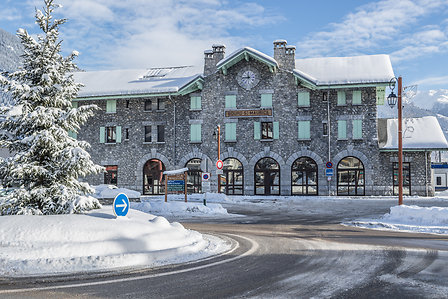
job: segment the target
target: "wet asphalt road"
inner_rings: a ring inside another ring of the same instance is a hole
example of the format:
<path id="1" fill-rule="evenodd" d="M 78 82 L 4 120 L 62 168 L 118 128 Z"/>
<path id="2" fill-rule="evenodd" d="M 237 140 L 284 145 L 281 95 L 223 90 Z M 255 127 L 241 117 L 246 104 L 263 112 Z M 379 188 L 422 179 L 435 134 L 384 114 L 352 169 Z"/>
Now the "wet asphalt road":
<path id="1" fill-rule="evenodd" d="M 205 223 L 198 220 L 183 224 L 187 227 L 204 233 L 222 236 L 232 242 L 234 249 L 231 253 L 201 262 L 167 267 L 157 269 L 115 273 L 80 274 L 55 278 L 40 278 L 6 279 L 0 280 L 0 298 L 242 298 L 448 298 L 448 237 L 425 234 L 415 234 L 369 230 L 340 225 L 344 221 L 377 213 L 381 215 L 388 211 L 389 202 L 374 205 L 374 211 L 366 211 L 360 202 L 350 210 L 346 206 L 326 212 L 300 211 L 300 207 L 285 206 L 267 211 L 264 207 L 245 207 L 230 204 L 226 206 L 229 211 L 248 216 L 232 218 L 211 219 Z"/>

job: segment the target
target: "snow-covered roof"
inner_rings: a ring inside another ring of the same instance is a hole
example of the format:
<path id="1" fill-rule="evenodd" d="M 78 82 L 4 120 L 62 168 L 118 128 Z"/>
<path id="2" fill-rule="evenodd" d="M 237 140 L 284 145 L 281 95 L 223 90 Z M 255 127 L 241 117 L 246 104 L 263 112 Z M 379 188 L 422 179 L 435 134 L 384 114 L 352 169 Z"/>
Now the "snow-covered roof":
<path id="1" fill-rule="evenodd" d="M 175 93 L 202 75 L 202 68 L 190 66 L 183 66 L 179 67 L 171 67 L 142 69 L 120 70 L 81 72 L 74 73 L 75 82 L 84 84 L 78 94 L 79 98 L 118 95 L 154 94 L 165 93 Z"/>
<path id="2" fill-rule="evenodd" d="M 177 169 L 175 170 L 165 171 L 162 173 L 168 175 L 183 174 L 185 172 L 187 172 L 189 170 L 186 166 L 185 168 Z"/>
<path id="3" fill-rule="evenodd" d="M 344 57 L 326 57 L 302 59 L 296 59 L 296 68 L 293 73 L 300 78 L 302 78 L 316 86 L 329 85 L 365 84 L 372 83 L 388 83 L 394 74 L 390 60 L 389 55 L 364 55 L 366 56 Z"/>
<path id="4" fill-rule="evenodd" d="M 432 116 L 427 116 L 420 118 L 407 118 L 403 120 L 403 150 L 448 150 L 448 143 L 436 117 Z M 378 128 L 379 146 L 381 150 L 397 150 L 398 146 L 398 119 L 378 119 Z"/>
<path id="5" fill-rule="evenodd" d="M 278 67 L 278 64 L 276 60 L 268 55 L 265 54 L 259 51 L 249 47 L 245 47 L 237 50 L 233 52 L 225 58 L 218 62 L 216 66 L 218 69 L 227 65 L 229 67 L 233 65 L 244 58 L 245 58 L 245 54 L 246 54 L 256 59 L 275 67 Z"/>

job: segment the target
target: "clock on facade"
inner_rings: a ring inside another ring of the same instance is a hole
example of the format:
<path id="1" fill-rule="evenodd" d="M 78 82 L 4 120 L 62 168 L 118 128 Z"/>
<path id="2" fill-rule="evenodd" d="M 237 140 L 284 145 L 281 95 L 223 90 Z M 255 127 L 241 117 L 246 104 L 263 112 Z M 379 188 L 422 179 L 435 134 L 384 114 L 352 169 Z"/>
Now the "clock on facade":
<path id="1" fill-rule="evenodd" d="M 247 90 L 249 90 L 258 84 L 259 80 L 259 77 L 257 71 L 253 69 L 249 69 L 245 68 L 247 69 L 242 69 L 237 75 L 237 81 L 239 85 Z"/>

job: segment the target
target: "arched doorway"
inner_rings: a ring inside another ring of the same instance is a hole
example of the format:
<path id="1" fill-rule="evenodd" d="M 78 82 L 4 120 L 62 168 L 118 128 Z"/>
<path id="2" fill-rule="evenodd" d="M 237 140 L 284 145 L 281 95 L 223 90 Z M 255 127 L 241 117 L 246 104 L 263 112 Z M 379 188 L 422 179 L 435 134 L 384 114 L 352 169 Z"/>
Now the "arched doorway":
<path id="1" fill-rule="evenodd" d="M 280 195 L 280 168 L 278 162 L 271 158 L 261 158 L 256 164 L 254 168 L 255 192 L 256 195 Z"/>
<path id="2" fill-rule="evenodd" d="M 242 163 L 238 160 L 234 158 L 228 158 L 223 161 L 224 166 L 223 167 L 223 174 L 221 177 L 221 193 L 224 193 L 228 195 L 243 195 L 244 178 L 243 173 L 243 167 Z"/>
<path id="3" fill-rule="evenodd" d="M 143 195 L 149 195 L 164 194 L 164 184 L 163 171 L 165 171 L 165 167 L 161 160 L 155 159 L 151 159 L 146 162 L 143 169 Z"/>
<path id="4" fill-rule="evenodd" d="M 188 168 L 187 187 L 187 191 L 189 194 L 194 193 L 200 193 L 202 190 L 202 186 L 201 170 L 200 165 L 202 161 L 200 158 L 196 158 L 189 160 L 184 166 Z"/>
<path id="5" fill-rule="evenodd" d="M 317 163 L 312 159 L 308 157 L 301 157 L 294 161 L 291 167 L 291 189 L 292 195 L 318 195 L 318 180 Z"/>
<path id="6" fill-rule="evenodd" d="M 345 157 L 338 163 L 337 170 L 337 195 L 346 195 L 361 196 L 365 195 L 365 171 L 363 163 L 359 159 L 355 157 Z"/>

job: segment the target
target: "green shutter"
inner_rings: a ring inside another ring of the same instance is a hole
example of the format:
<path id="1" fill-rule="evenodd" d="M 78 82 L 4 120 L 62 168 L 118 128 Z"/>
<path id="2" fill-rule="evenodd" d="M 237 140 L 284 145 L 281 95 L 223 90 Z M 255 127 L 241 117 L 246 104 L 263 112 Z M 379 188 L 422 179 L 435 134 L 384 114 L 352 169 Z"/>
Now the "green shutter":
<path id="1" fill-rule="evenodd" d="M 384 105 L 385 95 L 386 97 L 385 91 L 386 93 L 386 87 L 382 86 L 378 86 L 377 88 L 376 86 L 376 99 L 377 105 Z"/>
<path id="2" fill-rule="evenodd" d="M 273 139 L 279 139 L 279 122 L 273 122 Z"/>
<path id="3" fill-rule="evenodd" d="M 105 143 L 105 127 L 100 127 L 100 143 Z"/>
<path id="4" fill-rule="evenodd" d="M 298 124 L 298 138 L 301 139 L 310 139 L 310 121 L 299 121 Z"/>
<path id="5" fill-rule="evenodd" d="M 338 120 L 338 139 L 347 139 L 346 131 L 346 127 L 347 123 L 346 120 Z"/>
<path id="6" fill-rule="evenodd" d="M 298 95 L 298 106 L 310 106 L 310 96 L 309 92 L 299 92 Z"/>
<path id="7" fill-rule="evenodd" d="M 353 120 L 353 139 L 362 139 L 362 120 L 358 119 L 357 120 Z"/>
<path id="8" fill-rule="evenodd" d="M 358 91 L 353 91 L 352 105 L 353 104 L 359 104 L 363 103 L 361 101 L 361 91 L 356 90 Z"/>
<path id="9" fill-rule="evenodd" d="M 74 139 L 77 139 L 77 133 L 75 131 L 69 130 L 68 132 L 68 136 Z"/>
<path id="10" fill-rule="evenodd" d="M 121 131 L 121 126 L 117 126 L 116 129 L 116 143 L 121 143 L 122 136 Z"/>
<path id="11" fill-rule="evenodd" d="M 72 108 L 78 108 L 78 103 L 79 102 L 75 101 L 70 102 L 72 103 Z"/>
<path id="12" fill-rule="evenodd" d="M 272 107 L 272 94 L 262 94 L 261 97 L 261 107 L 264 108 L 268 108 Z"/>
<path id="13" fill-rule="evenodd" d="M 236 108 L 236 95 L 226 95 L 225 98 L 225 108 Z"/>
<path id="14" fill-rule="evenodd" d="M 190 109 L 193 110 L 200 110 L 201 108 L 201 97 L 199 96 L 193 96 L 189 99 L 191 99 Z"/>
<path id="15" fill-rule="evenodd" d="M 226 123 L 225 126 L 225 140 L 228 141 L 235 141 L 236 139 L 236 123 Z"/>
<path id="16" fill-rule="evenodd" d="M 337 105 L 346 105 L 346 95 L 344 91 L 338 91 L 337 94 Z"/>
<path id="17" fill-rule="evenodd" d="M 254 122 L 254 139 L 256 140 L 260 140 L 261 138 L 261 126 L 260 122 Z"/>
<path id="18" fill-rule="evenodd" d="M 201 124 L 191 124 L 190 127 L 190 141 L 193 142 L 201 142 Z"/>
<path id="19" fill-rule="evenodd" d="M 116 113 L 116 100 L 107 100 L 106 105 L 106 112 L 109 113 Z"/>

